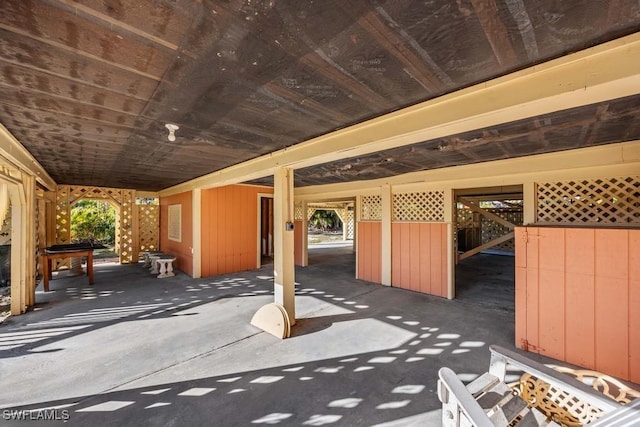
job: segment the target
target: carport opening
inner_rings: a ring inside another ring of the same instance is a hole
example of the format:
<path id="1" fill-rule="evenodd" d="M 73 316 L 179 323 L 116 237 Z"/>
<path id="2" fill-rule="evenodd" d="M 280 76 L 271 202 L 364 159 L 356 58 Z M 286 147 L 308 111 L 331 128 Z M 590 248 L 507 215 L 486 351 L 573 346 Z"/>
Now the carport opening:
<path id="1" fill-rule="evenodd" d="M 515 252 L 514 227 L 523 224 L 523 199 L 521 185 L 508 188 L 476 189 L 456 191 L 456 243 L 455 298 L 511 312 L 515 312 Z"/>
<path id="2" fill-rule="evenodd" d="M 70 232 L 71 243 L 90 243 L 103 245 L 105 249 L 96 249 L 93 256 L 95 260 L 99 259 L 110 260 L 118 263 L 117 238 L 118 210 L 110 203 L 103 200 L 83 199 L 76 202 L 71 208 L 71 227 Z M 75 258 L 72 258 L 72 269 L 74 268 L 73 263 Z"/>
<path id="3" fill-rule="evenodd" d="M 308 266 L 331 266 L 349 271 L 355 276 L 355 250 L 354 241 L 355 209 L 353 201 L 308 203 L 307 240 Z"/>

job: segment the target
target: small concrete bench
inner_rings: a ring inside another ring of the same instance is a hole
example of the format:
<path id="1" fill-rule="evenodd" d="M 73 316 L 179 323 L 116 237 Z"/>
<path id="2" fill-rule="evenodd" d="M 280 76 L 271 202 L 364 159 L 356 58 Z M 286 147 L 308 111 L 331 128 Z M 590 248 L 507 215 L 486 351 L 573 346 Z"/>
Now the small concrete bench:
<path id="1" fill-rule="evenodd" d="M 150 256 L 153 255 L 158 255 L 163 253 L 160 251 L 143 251 L 141 253 L 143 257 L 144 262 L 143 267 L 146 268 L 150 268 L 151 266 L 151 261 Z"/>
<path id="2" fill-rule="evenodd" d="M 167 255 L 160 252 L 160 253 L 151 254 L 149 255 L 150 263 L 150 273 L 153 274 L 157 274 L 159 273 L 157 260 L 163 257 L 167 257 L 172 258 L 175 256 L 171 255 Z"/>
<path id="3" fill-rule="evenodd" d="M 156 260 L 156 263 L 159 267 L 159 273 L 157 278 L 165 278 L 174 276 L 172 262 L 176 260 L 176 258 L 170 255 L 166 257 L 161 257 Z"/>

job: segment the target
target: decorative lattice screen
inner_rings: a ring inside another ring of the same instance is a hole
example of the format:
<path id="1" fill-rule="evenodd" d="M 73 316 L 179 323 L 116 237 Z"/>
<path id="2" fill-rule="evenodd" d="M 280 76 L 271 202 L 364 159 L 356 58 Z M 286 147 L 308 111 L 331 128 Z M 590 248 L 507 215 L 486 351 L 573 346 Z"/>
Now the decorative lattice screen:
<path id="1" fill-rule="evenodd" d="M 70 243 L 70 209 L 74 203 L 82 199 L 96 199 L 109 201 L 116 206 L 118 214 L 116 228 L 117 238 L 116 240 L 120 256 L 120 262 L 124 263 L 137 262 L 137 249 L 134 251 L 134 228 L 138 226 L 133 221 L 134 191 L 130 190 L 96 187 L 74 186 L 59 186 L 56 193 L 56 243 L 61 244 Z"/>
<path id="2" fill-rule="evenodd" d="M 297 201 L 295 202 L 294 203 L 294 220 L 301 221 L 304 219 L 303 205 L 303 201 Z"/>
<path id="3" fill-rule="evenodd" d="M 317 208 L 313 207 L 308 207 L 307 210 L 307 220 L 310 220 L 314 213 L 316 212 Z"/>
<path id="4" fill-rule="evenodd" d="M 138 210 L 139 234 L 139 251 L 153 251 L 158 250 L 159 244 L 159 205 L 137 205 Z"/>
<path id="5" fill-rule="evenodd" d="M 608 225 L 619 225 L 640 224 L 640 176 L 624 177 L 581 180 L 559 182 L 537 183 L 537 223 L 591 224 Z"/>
<path id="6" fill-rule="evenodd" d="M 59 186 L 56 195 L 56 243 L 61 244 L 66 244 L 70 243 L 70 233 L 71 233 L 69 197 L 69 186 Z"/>
<path id="7" fill-rule="evenodd" d="M 393 195 L 393 221 L 411 221 L 440 222 L 444 222 L 444 191 L 432 191 L 428 192 L 397 193 Z"/>
<path id="8" fill-rule="evenodd" d="M 369 195 L 367 196 L 363 196 L 362 198 L 361 221 L 380 221 L 382 218 L 382 203 L 380 195 Z"/>
<path id="9" fill-rule="evenodd" d="M 354 239 L 354 229 L 355 225 L 354 220 L 354 211 L 352 210 L 347 209 L 345 215 L 345 220 L 343 226 L 343 227 L 346 227 L 346 231 L 347 229 L 346 235 L 347 239 L 352 240 Z"/>

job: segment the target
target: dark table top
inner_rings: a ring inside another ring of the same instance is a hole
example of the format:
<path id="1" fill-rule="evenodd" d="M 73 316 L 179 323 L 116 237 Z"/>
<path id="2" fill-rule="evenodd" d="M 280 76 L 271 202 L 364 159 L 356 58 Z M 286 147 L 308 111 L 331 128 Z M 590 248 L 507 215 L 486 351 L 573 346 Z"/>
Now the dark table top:
<path id="1" fill-rule="evenodd" d="M 50 253 L 63 252 L 77 250 L 86 250 L 105 249 L 106 247 L 100 243 L 82 242 L 84 243 L 61 244 L 53 245 L 44 249 L 45 253 Z"/>

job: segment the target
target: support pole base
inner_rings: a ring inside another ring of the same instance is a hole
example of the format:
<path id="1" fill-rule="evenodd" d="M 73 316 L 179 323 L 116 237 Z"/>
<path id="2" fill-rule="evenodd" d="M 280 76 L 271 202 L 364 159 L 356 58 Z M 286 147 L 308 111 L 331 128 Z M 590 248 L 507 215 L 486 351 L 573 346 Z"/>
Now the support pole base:
<path id="1" fill-rule="evenodd" d="M 289 338 L 291 331 L 291 323 L 288 315 L 284 307 L 276 303 L 270 303 L 260 308 L 254 315 L 251 321 L 251 324 L 273 335 L 278 338 L 282 339 Z"/>

